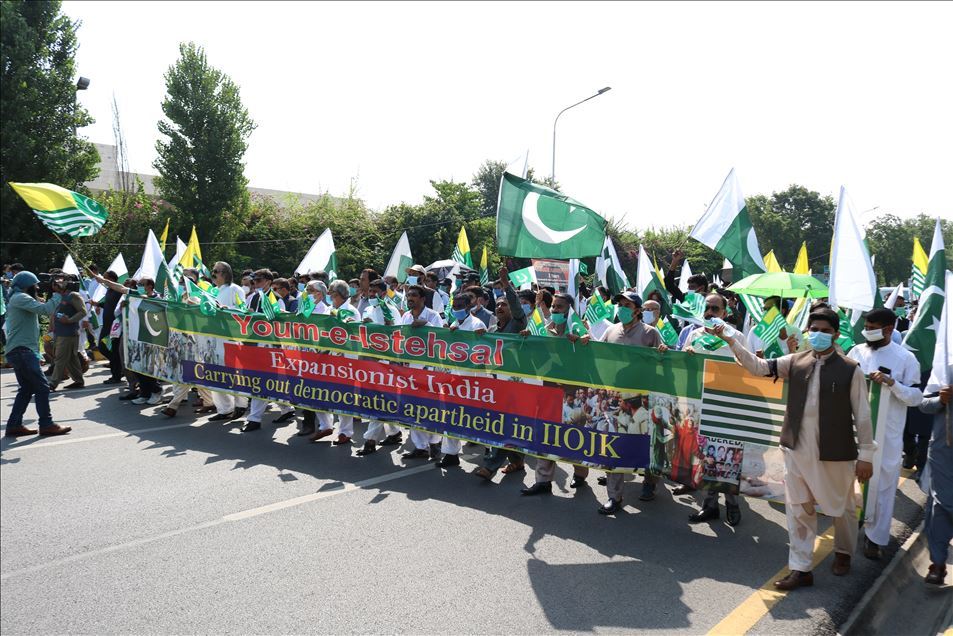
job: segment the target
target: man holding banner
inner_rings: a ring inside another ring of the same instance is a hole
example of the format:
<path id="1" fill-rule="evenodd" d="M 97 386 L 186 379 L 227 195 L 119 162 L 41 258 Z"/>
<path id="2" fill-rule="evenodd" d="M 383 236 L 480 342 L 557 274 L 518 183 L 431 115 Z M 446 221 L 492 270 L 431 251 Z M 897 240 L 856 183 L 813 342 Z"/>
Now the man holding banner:
<path id="1" fill-rule="evenodd" d="M 832 570 L 835 575 L 844 576 L 850 571 L 851 556 L 855 550 L 858 530 L 853 493 L 855 477 L 862 482 L 870 480 L 875 449 L 864 373 L 857 363 L 835 350 L 834 340 L 839 331 L 839 316 L 829 308 L 811 312 L 808 321 L 808 340 L 811 350 L 768 360 L 759 358 L 745 348 L 738 334 L 726 335 L 725 325 L 717 325 L 709 331 L 726 341 L 740 364 L 755 375 L 779 377 L 788 381 L 789 396 L 780 437 L 785 466 L 785 507 L 789 536 L 789 575 L 773 584 L 777 590 L 786 591 L 813 584 L 812 562 L 817 529 L 817 509 L 833 518 L 835 552 Z"/>

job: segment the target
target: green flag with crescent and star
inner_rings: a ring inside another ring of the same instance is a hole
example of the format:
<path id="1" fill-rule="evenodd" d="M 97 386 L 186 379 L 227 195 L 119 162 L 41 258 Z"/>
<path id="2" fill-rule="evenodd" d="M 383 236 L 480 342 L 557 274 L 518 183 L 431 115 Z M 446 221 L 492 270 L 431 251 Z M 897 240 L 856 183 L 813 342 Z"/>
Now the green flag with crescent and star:
<path id="1" fill-rule="evenodd" d="M 163 347 L 168 347 L 169 341 L 169 329 L 166 314 L 166 306 L 159 303 L 153 303 L 143 298 L 136 307 L 136 315 L 138 319 L 138 330 L 134 331 L 137 340 Z"/>
<path id="2" fill-rule="evenodd" d="M 505 172 L 501 181 L 497 220 L 497 246 L 499 254 L 508 256 L 559 259 L 580 258 L 598 255 L 601 251 L 606 232 L 606 220 L 599 214 L 575 200 L 554 190 Z"/>

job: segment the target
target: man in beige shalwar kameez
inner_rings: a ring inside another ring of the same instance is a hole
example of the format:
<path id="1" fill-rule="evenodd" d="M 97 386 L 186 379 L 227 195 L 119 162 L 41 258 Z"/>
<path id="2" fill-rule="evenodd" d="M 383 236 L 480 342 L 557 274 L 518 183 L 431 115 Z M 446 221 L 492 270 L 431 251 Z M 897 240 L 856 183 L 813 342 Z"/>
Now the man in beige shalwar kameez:
<path id="1" fill-rule="evenodd" d="M 778 377 L 788 381 L 788 402 L 781 434 L 781 442 L 785 463 L 785 506 L 789 537 L 789 575 L 775 583 L 776 588 L 784 591 L 813 584 L 812 566 L 814 545 L 817 532 L 817 509 L 834 519 L 835 537 L 834 575 L 844 575 L 849 572 L 851 556 L 856 548 L 858 529 L 854 496 L 854 478 L 865 481 L 872 475 L 872 459 L 877 446 L 873 440 L 866 381 L 858 364 L 835 350 L 833 342 L 838 333 L 839 317 L 828 308 L 811 313 L 808 322 L 810 350 L 771 360 L 760 359 L 744 347 L 739 334 L 725 335 L 723 327 L 716 327 L 712 332 L 726 340 L 737 360 L 752 374 Z"/>

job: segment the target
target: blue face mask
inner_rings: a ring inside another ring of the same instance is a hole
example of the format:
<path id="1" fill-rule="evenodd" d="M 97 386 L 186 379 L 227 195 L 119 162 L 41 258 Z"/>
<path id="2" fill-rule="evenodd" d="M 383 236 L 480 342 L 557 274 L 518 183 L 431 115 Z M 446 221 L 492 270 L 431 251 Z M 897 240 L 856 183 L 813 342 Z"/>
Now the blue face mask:
<path id="1" fill-rule="evenodd" d="M 464 321 L 469 313 L 467 309 L 453 309 L 452 314 L 456 320 L 460 322 Z"/>
<path id="2" fill-rule="evenodd" d="M 504 291 L 499 289 L 495 288 L 493 290 L 494 298 L 500 298 L 504 296 Z"/>
<path id="3" fill-rule="evenodd" d="M 807 333 L 809 343 L 813 350 L 818 351 L 825 351 L 831 347 L 833 340 L 832 334 L 816 331 L 811 331 Z"/>
<path id="4" fill-rule="evenodd" d="M 418 282 L 418 276 L 407 276 L 406 280 L 406 284 L 409 285 L 416 285 Z"/>
<path id="5" fill-rule="evenodd" d="M 633 310 L 631 308 L 624 306 L 618 306 L 617 309 L 616 314 L 619 320 L 623 324 L 627 324 L 632 321 L 634 314 Z"/>
<path id="6" fill-rule="evenodd" d="M 349 287 L 349 290 L 350 296 L 354 296 L 357 295 L 358 291 L 359 291 L 358 288 L 353 287 Z"/>
<path id="7" fill-rule="evenodd" d="M 566 314 L 556 313 L 552 313 L 551 316 L 552 322 L 557 325 L 566 324 L 567 318 Z"/>
<path id="8" fill-rule="evenodd" d="M 137 290 L 138 294 L 145 296 L 146 295 L 146 291 L 145 287 L 140 285 L 141 286 L 137 286 Z"/>
<path id="9" fill-rule="evenodd" d="M 530 316 L 532 314 L 533 310 L 532 306 L 530 304 L 526 303 L 521 303 L 521 307 L 523 311 L 526 316 Z"/>
<path id="10" fill-rule="evenodd" d="M 300 281 L 297 286 L 297 287 L 300 293 L 304 291 L 306 287 L 304 283 L 300 283 Z"/>
<path id="11" fill-rule="evenodd" d="M 378 298 L 374 297 L 369 299 L 368 302 L 370 306 L 377 306 L 380 302 Z"/>

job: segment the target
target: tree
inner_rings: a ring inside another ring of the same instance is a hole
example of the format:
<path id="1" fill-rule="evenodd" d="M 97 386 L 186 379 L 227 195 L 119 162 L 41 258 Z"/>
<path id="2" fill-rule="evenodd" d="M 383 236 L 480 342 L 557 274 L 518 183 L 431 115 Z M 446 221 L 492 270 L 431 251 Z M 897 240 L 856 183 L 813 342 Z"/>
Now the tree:
<path id="1" fill-rule="evenodd" d="M 75 191 L 96 176 L 99 157 L 93 144 L 76 136 L 76 129 L 94 122 L 87 111 L 76 102 L 75 56 L 78 46 L 76 34 L 79 24 L 60 13 L 61 2 L 55 1 L 15 2 L 4 0 L 0 6 L 0 61 L 2 65 L 2 92 L 0 106 L 3 114 L 0 126 L 0 217 L 5 242 L 46 240 L 50 235 L 7 182 L 50 182 Z M 0 248 L 3 262 L 20 261 L 29 267 L 35 267 L 51 255 L 42 250 L 4 243 Z"/>
<path id="2" fill-rule="evenodd" d="M 802 242 L 806 242 L 811 265 L 816 273 L 820 273 L 829 261 L 836 203 L 831 196 L 822 197 L 819 193 L 798 185 L 791 185 L 787 190 L 772 193 L 770 197 L 758 194 L 745 200 L 763 254 L 773 249 L 781 265 L 787 270 L 792 269 L 797 258 Z"/>
<path id="3" fill-rule="evenodd" d="M 917 236 L 928 255 L 931 247 L 936 218 L 921 214 L 916 217 L 902 220 L 891 214 L 883 214 L 868 225 L 866 229 L 866 236 L 869 247 L 875 261 L 874 270 L 880 285 L 893 285 L 901 281 L 908 286 L 912 265 L 913 238 Z M 941 229 L 946 247 L 948 269 L 953 267 L 953 222 L 941 219 Z"/>
<path id="4" fill-rule="evenodd" d="M 167 93 L 161 107 L 166 118 L 158 123 L 159 132 L 167 139 L 156 142 L 158 157 L 154 165 L 160 176 L 156 179 L 157 189 L 176 211 L 172 221 L 179 227 L 197 226 L 201 241 L 230 241 L 240 232 L 248 207 L 247 179 L 243 175 L 243 157 L 248 147 L 247 140 L 256 126 L 241 100 L 238 86 L 223 72 L 209 65 L 204 50 L 193 43 L 180 44 L 180 57 L 165 74 Z M 227 259 L 236 255 L 233 248 L 221 250 L 220 257 Z"/>

